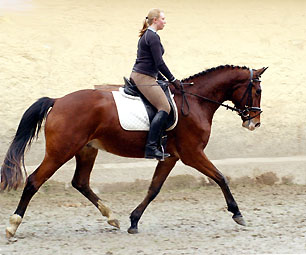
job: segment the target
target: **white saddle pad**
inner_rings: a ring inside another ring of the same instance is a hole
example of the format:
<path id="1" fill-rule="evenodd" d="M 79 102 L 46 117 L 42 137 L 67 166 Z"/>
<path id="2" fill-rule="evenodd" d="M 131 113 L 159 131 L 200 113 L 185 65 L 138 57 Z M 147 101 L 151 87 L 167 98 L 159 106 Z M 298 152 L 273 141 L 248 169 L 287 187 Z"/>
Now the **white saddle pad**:
<path id="1" fill-rule="evenodd" d="M 123 88 L 119 88 L 119 91 L 112 91 L 113 96 L 116 104 L 120 124 L 124 130 L 135 131 L 149 131 L 150 125 L 148 114 L 142 101 L 139 97 L 136 97 L 125 94 Z M 177 109 L 175 103 L 173 99 L 174 95 L 171 93 L 172 100 L 174 104 L 175 116 L 175 121 L 173 125 L 166 130 L 172 130 L 176 126 L 178 118 L 177 115 Z"/>

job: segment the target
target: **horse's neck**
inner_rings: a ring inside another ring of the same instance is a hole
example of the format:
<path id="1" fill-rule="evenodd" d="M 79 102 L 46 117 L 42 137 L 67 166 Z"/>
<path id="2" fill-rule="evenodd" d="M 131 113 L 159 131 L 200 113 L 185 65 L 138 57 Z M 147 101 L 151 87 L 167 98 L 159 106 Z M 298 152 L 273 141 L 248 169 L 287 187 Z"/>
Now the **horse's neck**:
<path id="1" fill-rule="evenodd" d="M 204 103 L 206 107 L 199 107 L 206 112 L 208 118 L 212 119 L 215 112 L 220 106 L 220 104 L 217 104 L 231 99 L 230 96 L 234 85 L 238 82 L 238 78 L 239 74 L 232 70 L 222 70 L 215 73 L 208 74 L 202 77 L 197 77 L 187 82 L 194 82 L 195 85 L 192 88 L 191 86 L 189 91 L 199 96 L 197 102 L 202 105 Z M 205 98 L 209 99 L 218 103 L 213 103 L 207 100 L 203 99 Z M 200 97 L 204 97 L 201 100 Z"/>
<path id="2" fill-rule="evenodd" d="M 228 75 L 220 73 L 215 76 L 209 75 L 211 76 L 203 77 L 201 80 L 201 77 L 198 78 L 193 82 L 198 85 L 194 87 L 195 93 L 215 101 L 222 103 L 226 100 L 228 100 L 228 95 L 230 90 L 231 90 L 234 83 L 234 78 L 230 75 L 229 75 Z"/>

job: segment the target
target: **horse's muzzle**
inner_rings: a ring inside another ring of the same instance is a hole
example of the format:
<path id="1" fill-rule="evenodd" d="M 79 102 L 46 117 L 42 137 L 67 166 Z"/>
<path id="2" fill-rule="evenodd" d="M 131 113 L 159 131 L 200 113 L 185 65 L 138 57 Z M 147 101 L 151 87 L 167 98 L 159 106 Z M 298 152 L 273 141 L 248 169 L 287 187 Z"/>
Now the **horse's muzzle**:
<path id="1" fill-rule="evenodd" d="M 250 119 L 252 120 L 247 120 L 243 122 L 242 126 L 245 128 L 246 128 L 251 131 L 253 131 L 257 128 L 260 127 L 261 123 L 258 121 L 255 120 L 257 119 Z"/>

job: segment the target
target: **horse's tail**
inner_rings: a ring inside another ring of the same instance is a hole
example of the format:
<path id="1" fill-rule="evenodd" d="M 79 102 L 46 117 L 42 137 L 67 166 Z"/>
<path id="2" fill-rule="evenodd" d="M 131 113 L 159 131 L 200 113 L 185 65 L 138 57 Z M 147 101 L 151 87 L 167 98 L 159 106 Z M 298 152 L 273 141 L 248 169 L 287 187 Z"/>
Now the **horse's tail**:
<path id="1" fill-rule="evenodd" d="M 26 177 L 27 175 L 24 163 L 24 154 L 27 147 L 29 148 L 34 138 L 38 138 L 38 134 L 41 128 L 43 120 L 46 118 L 49 108 L 54 105 L 55 100 L 47 97 L 43 97 L 38 100 L 28 108 L 22 117 L 20 122 L 15 136 L 8 150 L 1 169 L 1 181 L 0 190 L 5 190 L 6 188 L 9 190 L 12 188 L 16 189 L 23 184 L 23 176 L 21 168 L 21 164 L 23 166 Z"/>

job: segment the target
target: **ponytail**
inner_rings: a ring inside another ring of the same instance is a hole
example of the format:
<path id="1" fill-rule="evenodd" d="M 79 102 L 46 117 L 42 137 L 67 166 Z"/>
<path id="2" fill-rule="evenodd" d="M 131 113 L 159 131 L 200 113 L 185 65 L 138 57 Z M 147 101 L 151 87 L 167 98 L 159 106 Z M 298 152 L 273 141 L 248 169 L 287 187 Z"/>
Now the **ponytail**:
<path id="1" fill-rule="evenodd" d="M 142 37 L 144 33 L 145 33 L 149 26 L 148 22 L 147 21 L 147 16 L 143 23 L 143 26 L 139 33 L 139 37 Z"/>

